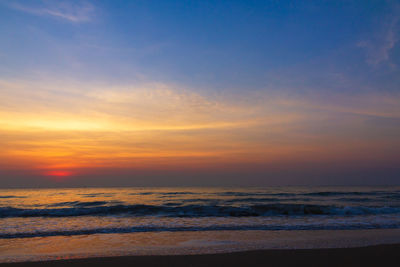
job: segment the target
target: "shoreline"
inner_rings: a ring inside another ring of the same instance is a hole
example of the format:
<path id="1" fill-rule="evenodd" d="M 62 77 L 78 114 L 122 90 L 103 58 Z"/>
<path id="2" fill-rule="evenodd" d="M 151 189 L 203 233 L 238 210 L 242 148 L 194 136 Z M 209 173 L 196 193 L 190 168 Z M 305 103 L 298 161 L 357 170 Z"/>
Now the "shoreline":
<path id="1" fill-rule="evenodd" d="M 302 249 L 271 249 L 212 254 L 180 255 L 158 255 L 101 257 L 74 259 L 69 259 L 29 262 L 0 263 L 0 267 L 20 267 L 24 266 L 31 267 L 64 266 L 98 266 L 102 267 L 111 266 L 123 266 L 127 265 L 138 266 L 174 266 L 178 267 L 183 266 L 251 266 L 398 266 L 398 262 L 400 251 L 400 243 L 398 244 L 387 244 L 362 247 L 342 248 Z"/>

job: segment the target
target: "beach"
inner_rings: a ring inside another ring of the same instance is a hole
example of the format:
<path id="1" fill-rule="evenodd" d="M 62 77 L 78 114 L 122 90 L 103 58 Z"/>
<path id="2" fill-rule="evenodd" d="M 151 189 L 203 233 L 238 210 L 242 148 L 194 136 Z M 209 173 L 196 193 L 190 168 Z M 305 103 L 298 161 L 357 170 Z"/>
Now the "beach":
<path id="1" fill-rule="evenodd" d="M 126 266 L 174 266 L 178 267 L 183 266 L 241 266 L 398 266 L 398 262 L 400 250 L 400 244 L 393 244 L 389 245 L 382 245 L 354 248 L 311 249 L 295 249 L 263 250 L 215 254 L 193 255 L 174 255 L 152 256 L 134 256 L 112 257 L 106 257 L 79 259 L 65 260 L 58 260 L 35 262 L 5 263 L 0 264 L 3 267 L 7 266 L 12 267 L 24 266 L 28 267 L 65 266 Z"/>

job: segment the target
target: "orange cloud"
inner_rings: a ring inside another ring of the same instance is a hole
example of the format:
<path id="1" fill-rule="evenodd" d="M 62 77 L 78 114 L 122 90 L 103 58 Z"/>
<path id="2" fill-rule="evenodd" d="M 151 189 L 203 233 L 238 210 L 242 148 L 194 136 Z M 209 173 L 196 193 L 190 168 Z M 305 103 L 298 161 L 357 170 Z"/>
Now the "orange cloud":
<path id="1" fill-rule="evenodd" d="M 270 166 L 292 162 L 373 161 L 388 159 L 400 151 L 398 139 L 392 137 L 384 138 L 382 133 L 377 137 L 373 132 L 384 129 L 367 122 L 367 117 L 399 117 L 399 97 L 365 95 L 355 98 L 336 96 L 336 103 L 323 106 L 324 100 L 313 97 L 295 99 L 288 96 L 259 93 L 248 96 L 232 96 L 228 99 L 218 96 L 207 96 L 161 84 L 150 84 L 128 87 L 91 86 L 83 84 L 32 83 L 0 81 L 0 150 L 1 168 L 26 168 L 40 171 L 45 174 L 75 174 L 77 170 L 103 168 L 159 169 L 206 168 L 247 163 Z M 392 127 L 388 132 L 394 132 Z"/>

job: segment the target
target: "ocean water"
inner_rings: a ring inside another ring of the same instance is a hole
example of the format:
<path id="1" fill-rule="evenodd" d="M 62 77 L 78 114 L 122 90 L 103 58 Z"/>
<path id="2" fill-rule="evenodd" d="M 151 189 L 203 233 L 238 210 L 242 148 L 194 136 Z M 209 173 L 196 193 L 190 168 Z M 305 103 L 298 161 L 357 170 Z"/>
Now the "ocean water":
<path id="1" fill-rule="evenodd" d="M 275 187 L 269 188 L 95 188 L 0 190 L 0 262 L 99 256 L 149 254 L 205 253 L 263 248 L 355 246 L 392 242 L 400 242 L 400 187 Z"/>

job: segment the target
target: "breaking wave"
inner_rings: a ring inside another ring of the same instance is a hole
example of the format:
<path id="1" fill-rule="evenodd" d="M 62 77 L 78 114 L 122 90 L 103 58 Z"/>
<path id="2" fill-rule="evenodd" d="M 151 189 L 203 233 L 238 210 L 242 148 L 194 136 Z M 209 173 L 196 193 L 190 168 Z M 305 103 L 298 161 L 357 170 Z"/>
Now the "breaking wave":
<path id="1" fill-rule="evenodd" d="M 192 231 L 238 231 L 236 230 L 245 231 L 264 230 L 277 231 L 284 230 L 288 231 L 293 230 L 337 230 L 372 229 L 393 229 L 400 228 L 400 225 L 395 223 L 382 224 L 378 225 L 374 224 L 369 224 L 349 223 L 344 225 L 306 225 L 308 224 L 302 225 L 219 225 L 199 227 L 184 226 L 178 227 L 140 226 L 132 227 L 108 228 L 100 228 L 88 229 L 72 230 L 50 231 L 25 232 L 13 233 L 0 233 L 0 239 L 23 238 L 40 237 L 59 236 L 89 235 L 94 234 L 118 234 L 129 233 L 152 232 L 169 232 Z"/>
<path id="2" fill-rule="evenodd" d="M 25 209 L 10 207 L 0 207 L 0 218 L 11 217 L 62 217 L 91 215 L 96 216 L 124 215 L 133 216 L 156 216 L 179 217 L 238 217 L 261 216 L 296 215 L 304 216 L 307 215 L 362 215 L 395 214 L 400 213 L 400 207 L 392 207 L 388 206 L 382 207 L 356 206 L 315 205 L 301 204 L 265 204 L 242 206 L 195 205 L 185 205 L 181 206 L 167 205 L 116 205 L 104 206 L 107 202 L 86 202 L 81 203 L 75 203 L 73 207 L 63 208 Z"/>

